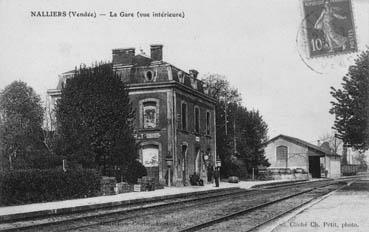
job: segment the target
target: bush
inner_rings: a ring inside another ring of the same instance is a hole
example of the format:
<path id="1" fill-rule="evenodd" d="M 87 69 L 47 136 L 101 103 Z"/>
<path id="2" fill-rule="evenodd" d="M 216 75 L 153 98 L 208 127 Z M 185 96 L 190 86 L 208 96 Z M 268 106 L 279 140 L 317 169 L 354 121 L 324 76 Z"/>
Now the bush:
<path id="1" fill-rule="evenodd" d="M 239 177 L 241 176 L 241 169 L 238 165 L 231 163 L 229 166 L 230 168 L 228 172 L 229 177 L 230 176 L 234 176 Z"/>
<path id="2" fill-rule="evenodd" d="M 60 169 L 50 169 L 46 170 L 32 169 L 27 170 L 17 170 L 0 173 L 0 205 L 10 205 L 52 201 L 96 196 L 99 193 L 101 176 L 94 170 L 88 169 L 69 170 L 66 172 Z"/>
<path id="3" fill-rule="evenodd" d="M 262 181 L 273 180 L 272 173 L 269 171 L 265 172 L 259 172 L 257 176 L 256 175 L 256 179 Z"/>
<path id="4" fill-rule="evenodd" d="M 137 179 L 147 175 L 147 171 L 145 167 L 139 162 L 135 160 L 129 165 L 128 166 L 125 172 L 123 175 L 124 178 L 128 183 L 133 184 L 137 183 Z"/>
<path id="5" fill-rule="evenodd" d="M 40 155 L 40 156 L 33 159 L 32 160 L 32 167 L 35 169 L 51 169 L 59 167 L 62 167 L 63 162 L 64 161 L 62 160 L 67 158 L 65 156 L 46 154 L 42 155 Z"/>
<path id="6" fill-rule="evenodd" d="M 223 178 L 228 178 L 230 176 L 235 176 L 239 177 L 241 176 L 240 170 L 241 172 L 239 165 L 229 160 L 225 160 L 223 164 L 222 162 L 221 174 Z"/>

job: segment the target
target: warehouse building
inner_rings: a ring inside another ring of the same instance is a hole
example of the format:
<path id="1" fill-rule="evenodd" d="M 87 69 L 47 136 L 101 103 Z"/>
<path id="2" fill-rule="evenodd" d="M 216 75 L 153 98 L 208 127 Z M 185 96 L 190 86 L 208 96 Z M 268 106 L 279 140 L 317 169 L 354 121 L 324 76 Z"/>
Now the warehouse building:
<path id="1" fill-rule="evenodd" d="M 309 143 L 300 139 L 284 135 L 279 135 L 266 142 L 265 155 L 271 165 L 269 168 L 275 170 L 277 169 L 302 170 L 307 173 L 313 178 L 319 178 L 323 175 L 329 178 L 335 178 L 340 176 L 341 161 L 341 157 L 328 149 Z"/>

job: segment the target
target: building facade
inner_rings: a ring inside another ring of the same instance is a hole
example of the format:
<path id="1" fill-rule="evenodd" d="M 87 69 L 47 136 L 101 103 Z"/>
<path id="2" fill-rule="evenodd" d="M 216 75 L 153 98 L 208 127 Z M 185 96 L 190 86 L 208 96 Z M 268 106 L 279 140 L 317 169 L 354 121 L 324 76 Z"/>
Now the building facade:
<path id="1" fill-rule="evenodd" d="M 112 61 L 113 69 L 120 75 L 123 82 L 127 84 L 132 105 L 136 113 L 134 125 L 135 131 L 134 135 L 139 146 L 139 160 L 146 167 L 148 174 L 161 184 L 179 186 L 188 185 L 190 175 L 197 173 L 205 182 L 208 168 L 216 165 L 217 156 L 216 151 L 215 100 L 210 97 L 208 89 L 203 82 L 197 79 L 198 72 L 194 70 L 186 72 L 162 60 L 163 54 L 163 45 L 152 45 L 150 57 L 143 54 L 135 54 L 135 48 L 117 49 L 112 50 Z M 47 91 L 52 105 L 60 95 L 60 90 L 67 79 L 73 77 L 73 73 L 67 72 L 59 76 L 60 80 L 57 89 Z"/>
<path id="2" fill-rule="evenodd" d="M 312 178 L 320 178 L 323 172 L 328 177 L 334 178 L 340 176 L 340 156 L 330 151 L 297 138 L 284 135 L 280 135 L 273 138 L 266 143 L 265 155 L 271 165 L 269 168 L 294 169 L 302 169 L 309 173 Z M 327 170 L 326 174 L 322 169 Z"/>

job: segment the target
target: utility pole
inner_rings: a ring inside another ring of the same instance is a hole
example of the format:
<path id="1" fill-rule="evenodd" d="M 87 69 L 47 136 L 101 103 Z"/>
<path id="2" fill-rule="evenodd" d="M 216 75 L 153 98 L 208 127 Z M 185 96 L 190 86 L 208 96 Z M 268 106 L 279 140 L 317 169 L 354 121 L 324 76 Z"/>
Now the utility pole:
<path id="1" fill-rule="evenodd" d="M 233 146 L 234 154 L 237 154 L 236 145 L 236 138 L 235 133 L 236 129 L 235 124 L 235 118 L 233 114 L 233 133 L 234 131 L 233 136 Z"/>
<path id="2" fill-rule="evenodd" d="M 347 143 L 344 143 L 343 145 L 342 160 L 342 164 L 347 165 L 345 164 L 349 164 L 348 159 L 348 155 L 347 157 L 348 151 L 347 147 L 348 147 Z"/>
<path id="3" fill-rule="evenodd" d="M 224 114 L 225 112 L 225 134 L 227 137 L 227 122 L 228 118 L 227 113 L 227 104 L 225 100 Z"/>

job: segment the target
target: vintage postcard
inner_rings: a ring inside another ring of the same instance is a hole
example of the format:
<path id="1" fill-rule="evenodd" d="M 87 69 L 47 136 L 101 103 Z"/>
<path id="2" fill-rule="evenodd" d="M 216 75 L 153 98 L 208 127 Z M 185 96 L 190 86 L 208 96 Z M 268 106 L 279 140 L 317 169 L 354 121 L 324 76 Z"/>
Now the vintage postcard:
<path id="1" fill-rule="evenodd" d="M 369 0 L 200 0 L 0 0 L 0 231 L 184 231 L 365 232 L 369 231 L 369 172 Z"/>

